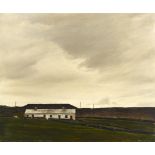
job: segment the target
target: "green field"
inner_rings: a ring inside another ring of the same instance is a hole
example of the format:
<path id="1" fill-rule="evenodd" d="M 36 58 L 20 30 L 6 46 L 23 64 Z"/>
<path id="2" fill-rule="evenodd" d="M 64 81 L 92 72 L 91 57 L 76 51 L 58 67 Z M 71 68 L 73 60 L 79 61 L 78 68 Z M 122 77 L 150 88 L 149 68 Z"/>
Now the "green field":
<path id="1" fill-rule="evenodd" d="M 140 121 L 125 119 L 92 118 L 79 118 L 75 121 L 51 120 L 30 120 L 22 119 L 4 118 L 0 118 L 0 141 L 33 141 L 38 142 L 36 141 L 65 142 L 97 142 L 104 141 L 108 142 L 117 141 L 125 142 L 130 141 L 155 141 L 155 125 L 153 122 L 145 121 Z"/>

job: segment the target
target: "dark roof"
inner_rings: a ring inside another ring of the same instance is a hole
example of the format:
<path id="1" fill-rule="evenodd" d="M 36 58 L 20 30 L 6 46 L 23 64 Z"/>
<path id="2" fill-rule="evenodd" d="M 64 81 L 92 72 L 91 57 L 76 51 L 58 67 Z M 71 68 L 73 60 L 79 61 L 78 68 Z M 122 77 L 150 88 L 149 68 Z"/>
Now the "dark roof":
<path id="1" fill-rule="evenodd" d="M 35 109 L 33 108 L 42 109 L 76 109 L 76 107 L 70 104 L 28 104 L 24 107 L 27 109 Z"/>

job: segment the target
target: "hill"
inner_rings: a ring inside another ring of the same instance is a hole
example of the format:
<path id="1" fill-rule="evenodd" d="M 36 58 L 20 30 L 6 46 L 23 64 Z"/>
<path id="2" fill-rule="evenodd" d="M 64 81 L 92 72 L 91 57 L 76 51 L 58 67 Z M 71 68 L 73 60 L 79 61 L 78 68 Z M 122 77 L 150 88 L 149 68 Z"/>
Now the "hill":
<path id="1" fill-rule="evenodd" d="M 153 122 L 149 121 L 141 121 L 117 119 L 111 119 L 103 118 L 105 119 L 93 118 L 87 118 L 77 119 L 76 121 L 66 120 L 47 120 L 25 119 L 5 118 L 0 118 L 0 141 L 18 141 L 25 142 L 23 141 L 36 142 L 40 141 L 45 142 L 47 141 L 52 142 L 107 142 L 111 142 L 115 141 L 120 142 L 130 142 L 143 141 L 148 142 L 155 141 L 154 133 L 155 126 Z"/>
<path id="2" fill-rule="evenodd" d="M 146 120 L 150 120 L 155 121 L 155 107 L 130 107 L 126 108 L 120 107 L 115 107 L 113 108 L 96 108 L 92 109 L 88 108 L 82 108 L 77 110 L 77 116 L 80 117 L 95 117 L 112 118 L 127 118 L 131 119 Z"/>
<path id="3" fill-rule="evenodd" d="M 148 120 L 155 121 L 155 107 L 129 107 L 125 108 L 121 107 L 114 107 L 112 108 L 93 108 L 95 109 L 87 108 L 80 108 L 76 110 L 77 112 L 76 116 L 79 117 L 91 117 L 108 118 L 126 118 L 140 120 Z M 25 106 L 21 107 L 14 107 L 4 106 L 0 106 L 0 117 L 11 117 L 16 116 L 23 117 L 25 110 Z"/>
<path id="4" fill-rule="evenodd" d="M 1 104 L 0 109 L 0 117 L 11 117 L 16 116 L 23 117 L 23 115 L 25 111 L 25 107 L 16 107 L 2 106 Z"/>

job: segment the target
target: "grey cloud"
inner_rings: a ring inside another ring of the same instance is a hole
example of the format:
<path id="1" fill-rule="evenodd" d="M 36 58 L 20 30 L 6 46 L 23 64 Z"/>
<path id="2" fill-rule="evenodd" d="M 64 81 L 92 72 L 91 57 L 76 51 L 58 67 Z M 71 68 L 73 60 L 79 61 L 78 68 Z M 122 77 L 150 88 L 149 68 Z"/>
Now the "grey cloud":
<path id="1" fill-rule="evenodd" d="M 105 97 L 107 98 L 103 98 L 96 103 L 95 105 L 102 107 L 105 106 L 118 106 L 118 104 L 116 102 L 112 101 L 111 101 L 109 97 Z"/>
<path id="2" fill-rule="evenodd" d="M 110 99 L 103 98 L 99 104 L 104 105 L 118 105 L 120 102 L 127 105 L 134 98 L 136 103 L 144 99 L 147 100 L 147 90 L 143 94 L 144 89 L 154 91 L 155 80 L 154 64 L 155 56 L 154 52 L 155 48 L 154 41 L 155 14 L 6 14 L 0 14 L 0 78 L 4 80 L 3 90 L 0 91 L 18 96 L 18 94 L 34 94 L 43 94 L 42 89 L 46 89 L 48 95 L 53 93 L 58 86 L 61 91 L 61 96 L 69 95 L 69 91 L 73 93 L 73 100 L 76 99 L 86 98 L 87 101 L 91 100 L 95 101 L 100 99 L 103 96 L 109 96 Z M 128 96 L 116 101 L 118 104 L 113 103 L 111 100 L 120 96 L 124 96 Z M 9 86 L 13 86 L 12 90 Z M 56 93 L 59 97 L 59 92 Z M 8 85 L 5 83 L 10 82 Z"/>
<path id="3" fill-rule="evenodd" d="M 33 23 L 39 23 L 44 25 L 49 26 L 49 29 L 42 34 L 41 32 L 37 34 L 42 35 L 45 39 L 49 39 L 55 42 L 60 46 L 74 58 L 82 58 L 85 60 L 81 64 L 81 66 L 87 66 L 85 67 L 96 69 L 103 72 L 103 78 L 111 78 L 115 77 L 114 80 L 123 80 L 131 82 L 136 83 L 138 77 L 141 77 L 141 82 L 147 81 L 151 81 L 152 77 L 148 77 L 141 72 L 141 68 L 146 68 L 142 62 L 147 59 L 150 54 L 149 50 L 155 49 L 154 45 L 150 42 L 152 30 L 154 25 L 154 14 L 56 14 L 52 15 L 48 14 L 49 15 L 32 16 L 34 17 L 29 19 Z M 110 77 L 104 77 L 104 72 L 109 72 Z M 148 59 L 148 63 L 146 65 L 150 63 Z"/>
<path id="4" fill-rule="evenodd" d="M 20 48 L 18 49 L 19 51 L 11 51 L 11 48 L 10 49 L 11 52 L 7 53 L 4 52 L 3 54 L 1 51 L 1 56 L 2 56 L 1 60 L 0 69 L 1 70 L 0 75 L 2 78 L 15 79 L 17 78 L 18 79 L 27 77 L 32 76 L 32 75 L 37 73 L 35 66 L 40 60 L 41 59 L 46 55 L 42 53 L 42 54 L 38 51 L 36 52 L 35 50 L 27 49 L 28 51 L 35 52 L 33 53 L 24 52 L 24 49 Z"/>
<path id="5" fill-rule="evenodd" d="M 67 14 L 65 15 L 54 15 L 56 16 L 48 15 L 47 16 L 41 15 L 46 18 L 40 18 L 40 23 L 48 25 L 52 29 L 49 29 L 48 35 L 46 34 L 46 38 L 50 39 L 57 42 L 63 48 L 70 54 L 75 57 L 84 57 L 86 60 L 85 64 L 91 67 L 102 67 L 114 64 L 120 63 L 122 60 L 121 56 L 123 51 L 126 47 L 121 46 L 128 36 L 129 35 L 128 31 L 131 31 L 132 27 L 130 27 L 132 21 L 129 19 L 130 15 L 112 14 L 81 14 L 71 15 Z M 49 22 L 46 22 L 47 17 Z M 36 20 L 34 17 L 33 22 Z M 38 22 L 38 17 L 36 21 Z"/>

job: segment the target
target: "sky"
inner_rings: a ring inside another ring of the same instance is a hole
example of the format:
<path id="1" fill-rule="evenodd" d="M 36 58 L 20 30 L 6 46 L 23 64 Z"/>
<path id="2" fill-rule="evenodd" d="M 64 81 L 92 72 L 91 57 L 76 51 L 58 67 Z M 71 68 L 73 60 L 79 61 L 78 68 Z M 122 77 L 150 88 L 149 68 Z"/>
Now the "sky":
<path id="1" fill-rule="evenodd" d="M 14 106 L 16 101 L 17 106 L 22 106 L 28 103 L 69 103 L 79 107 L 80 103 L 82 107 L 97 107 L 112 107 L 155 106 L 155 14 L 70 14 L 52 14 L 0 14 L 0 104 L 5 105 Z"/>

